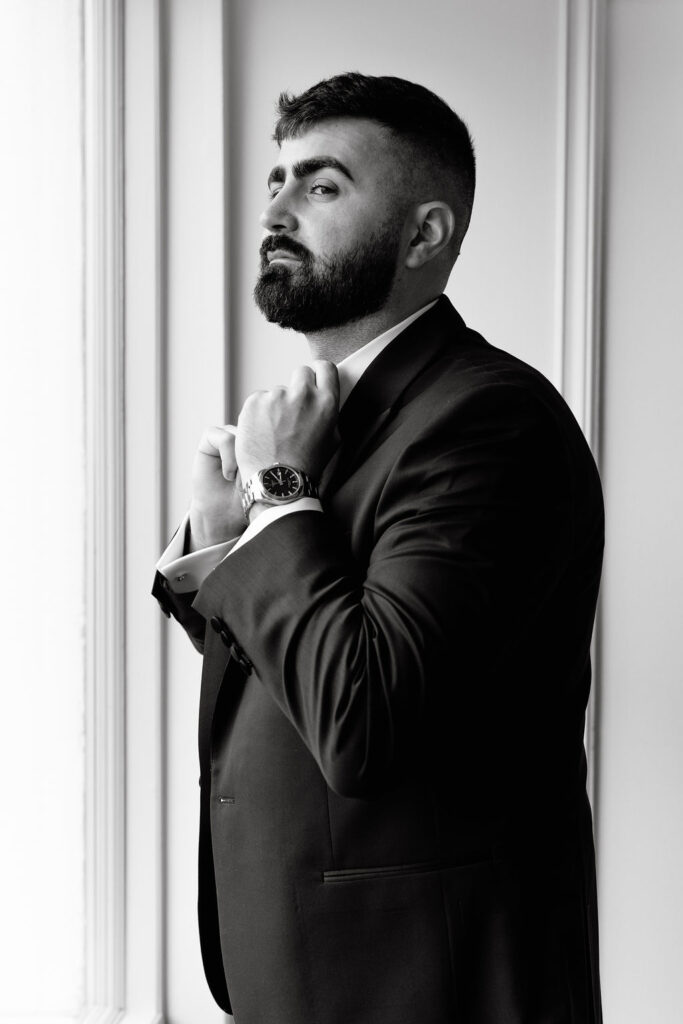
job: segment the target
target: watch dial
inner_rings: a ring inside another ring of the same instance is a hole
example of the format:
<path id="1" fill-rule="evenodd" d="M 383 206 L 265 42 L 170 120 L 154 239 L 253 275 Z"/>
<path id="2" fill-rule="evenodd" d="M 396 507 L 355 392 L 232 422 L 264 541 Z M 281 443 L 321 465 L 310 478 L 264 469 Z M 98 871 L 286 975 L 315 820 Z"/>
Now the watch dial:
<path id="1" fill-rule="evenodd" d="M 294 496 L 301 489 L 301 479 L 299 473 L 287 466 L 276 466 L 270 468 L 263 473 L 262 482 L 264 490 L 275 498 L 288 498 Z"/>

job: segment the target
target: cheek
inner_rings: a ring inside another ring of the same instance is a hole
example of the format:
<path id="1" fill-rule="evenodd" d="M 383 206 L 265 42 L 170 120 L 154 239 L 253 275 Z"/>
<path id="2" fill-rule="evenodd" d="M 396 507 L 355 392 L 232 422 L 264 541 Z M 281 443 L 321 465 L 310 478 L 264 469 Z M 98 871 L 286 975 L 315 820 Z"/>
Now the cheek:
<path id="1" fill-rule="evenodd" d="M 326 227 L 310 234 L 307 240 L 300 239 L 309 249 L 316 260 L 330 260 L 347 251 L 354 244 L 348 233 L 347 226 L 341 224 Z"/>
<path id="2" fill-rule="evenodd" d="M 329 257 L 348 252 L 362 245 L 381 228 L 381 220 L 376 209 L 352 208 L 335 210 L 335 216 L 322 218 L 315 232 L 315 254 Z"/>

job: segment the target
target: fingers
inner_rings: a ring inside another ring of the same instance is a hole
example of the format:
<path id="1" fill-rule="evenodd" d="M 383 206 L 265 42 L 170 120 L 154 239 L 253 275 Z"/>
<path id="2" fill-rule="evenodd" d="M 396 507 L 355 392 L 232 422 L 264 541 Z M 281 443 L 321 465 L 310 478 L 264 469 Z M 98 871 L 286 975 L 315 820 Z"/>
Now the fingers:
<path id="1" fill-rule="evenodd" d="M 339 381 L 337 368 L 334 363 L 324 360 L 314 360 L 311 366 L 306 365 L 296 368 L 292 374 L 290 385 L 290 389 L 300 391 L 312 387 L 330 395 L 337 409 L 339 404 Z"/>
<path id="2" fill-rule="evenodd" d="M 236 428 L 231 425 L 210 427 L 206 429 L 199 443 L 198 451 L 202 454 L 221 459 L 222 474 L 227 481 L 234 481 L 237 473 L 237 463 L 235 455 L 235 444 Z"/>
<path id="3" fill-rule="evenodd" d="M 315 376 L 316 384 L 319 390 L 329 393 L 334 400 L 335 406 L 338 409 L 340 392 L 339 385 L 339 380 L 337 368 L 335 364 L 326 360 L 315 360 L 312 365 Z"/>
<path id="4" fill-rule="evenodd" d="M 316 378 L 314 370 L 308 364 L 295 368 L 291 376 L 290 385 L 291 390 L 301 390 L 311 386 L 315 387 L 316 383 Z"/>

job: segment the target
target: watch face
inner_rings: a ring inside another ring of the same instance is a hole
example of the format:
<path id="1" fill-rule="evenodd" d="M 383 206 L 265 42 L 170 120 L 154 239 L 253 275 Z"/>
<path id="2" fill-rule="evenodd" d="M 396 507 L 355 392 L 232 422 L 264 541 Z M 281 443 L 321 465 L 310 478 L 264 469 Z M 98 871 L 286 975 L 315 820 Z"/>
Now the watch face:
<path id="1" fill-rule="evenodd" d="M 274 498 L 290 498 L 298 494 L 302 487 L 302 480 L 300 474 L 295 470 L 286 466 L 275 466 L 264 471 L 261 478 L 264 491 Z"/>

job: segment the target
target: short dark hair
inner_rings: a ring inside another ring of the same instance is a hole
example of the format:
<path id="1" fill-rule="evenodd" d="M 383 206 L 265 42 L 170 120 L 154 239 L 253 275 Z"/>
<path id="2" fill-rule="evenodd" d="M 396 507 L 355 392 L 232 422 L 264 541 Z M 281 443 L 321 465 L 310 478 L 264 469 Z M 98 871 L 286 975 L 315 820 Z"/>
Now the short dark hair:
<path id="1" fill-rule="evenodd" d="M 321 81 L 300 94 L 281 93 L 278 102 L 278 117 L 273 138 L 280 146 L 285 139 L 299 136 L 321 121 L 332 118 L 345 117 L 367 118 L 380 124 L 395 136 L 411 145 L 415 155 L 434 177 L 451 189 L 460 204 L 461 238 L 469 222 L 475 190 L 475 158 L 472 140 L 466 124 L 443 100 L 424 86 L 393 76 L 370 76 L 355 72 L 347 72 Z"/>

